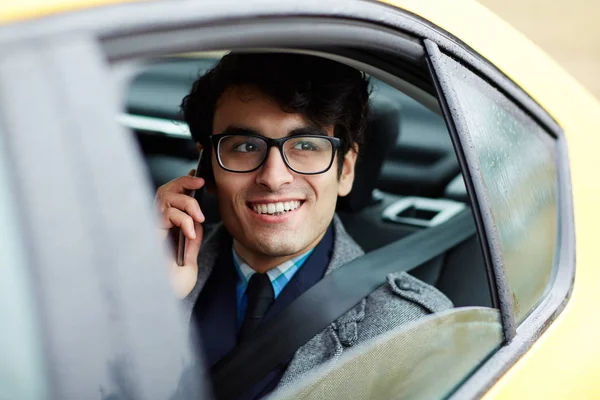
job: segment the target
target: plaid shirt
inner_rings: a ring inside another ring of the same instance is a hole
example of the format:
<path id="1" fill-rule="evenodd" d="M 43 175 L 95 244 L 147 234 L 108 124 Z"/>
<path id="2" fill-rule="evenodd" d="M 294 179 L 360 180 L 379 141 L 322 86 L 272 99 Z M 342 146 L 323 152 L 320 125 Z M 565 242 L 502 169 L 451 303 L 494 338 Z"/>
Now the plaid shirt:
<path id="1" fill-rule="evenodd" d="M 242 260 L 232 246 L 233 260 L 238 276 L 236 285 L 237 305 L 237 327 L 240 328 L 246 312 L 247 306 L 247 296 L 246 291 L 250 278 L 256 271 L 252 269 L 249 265 Z M 295 274 L 303 265 L 314 249 L 312 249 L 307 252 L 299 256 L 289 260 L 274 268 L 266 272 L 270 279 L 274 292 L 275 300 Z"/>

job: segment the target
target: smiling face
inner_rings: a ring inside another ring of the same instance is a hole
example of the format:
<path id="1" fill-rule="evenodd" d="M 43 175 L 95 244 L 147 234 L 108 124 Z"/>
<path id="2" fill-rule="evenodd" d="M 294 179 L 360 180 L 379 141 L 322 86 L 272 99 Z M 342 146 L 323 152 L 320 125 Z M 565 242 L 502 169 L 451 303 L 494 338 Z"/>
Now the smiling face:
<path id="1" fill-rule="evenodd" d="M 212 154 L 212 162 L 221 217 L 225 226 L 234 239 L 235 249 L 246 262 L 259 272 L 263 272 L 316 246 L 324 235 L 334 215 L 337 197 L 347 195 L 352 188 L 356 152 L 350 150 L 344 157 L 341 175 L 338 174 L 338 154 L 329 171 L 315 175 L 304 175 L 293 172 L 285 164 L 277 147 L 272 147 L 263 165 L 253 172 L 243 173 L 228 172 L 219 167 L 214 150 Z M 216 104 L 213 122 L 213 135 L 230 130 L 247 130 L 269 138 L 282 138 L 306 128 L 314 130 L 301 114 L 285 113 L 273 99 L 250 87 L 235 87 L 225 91 Z M 333 136 L 333 125 L 320 129 L 328 135 Z"/>

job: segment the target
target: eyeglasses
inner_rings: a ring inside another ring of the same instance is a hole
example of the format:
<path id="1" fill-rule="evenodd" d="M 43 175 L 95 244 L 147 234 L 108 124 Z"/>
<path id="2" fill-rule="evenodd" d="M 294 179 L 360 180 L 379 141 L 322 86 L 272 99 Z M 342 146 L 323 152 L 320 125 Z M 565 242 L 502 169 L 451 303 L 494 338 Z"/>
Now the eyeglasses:
<path id="1" fill-rule="evenodd" d="M 251 172 L 260 168 L 268 157 L 269 149 L 274 146 L 278 148 L 287 167 L 296 173 L 310 175 L 324 173 L 331 167 L 335 154 L 341 143 L 341 139 L 334 137 L 319 135 L 300 135 L 274 139 L 252 134 L 231 134 L 225 133 L 210 136 L 216 152 L 218 163 L 225 170 L 238 173 Z"/>

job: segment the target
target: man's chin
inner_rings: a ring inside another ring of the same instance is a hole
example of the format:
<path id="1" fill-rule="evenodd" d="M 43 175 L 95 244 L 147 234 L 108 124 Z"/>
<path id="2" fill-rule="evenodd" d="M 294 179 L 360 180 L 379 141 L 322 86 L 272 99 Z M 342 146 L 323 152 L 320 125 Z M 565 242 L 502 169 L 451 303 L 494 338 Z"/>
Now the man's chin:
<path id="1" fill-rule="evenodd" d="M 301 238 L 296 232 L 256 232 L 255 230 L 254 234 L 246 237 L 245 244 L 248 249 L 252 249 L 258 254 L 268 257 L 286 257 L 294 255 L 300 252 L 309 245 L 306 241 Z"/>
<path id="2" fill-rule="evenodd" d="M 302 246 L 299 246 L 297 242 L 293 243 L 278 242 L 276 243 L 267 243 L 263 242 L 259 244 L 254 246 L 256 251 L 264 256 L 269 257 L 286 257 L 294 255 L 302 251 Z"/>

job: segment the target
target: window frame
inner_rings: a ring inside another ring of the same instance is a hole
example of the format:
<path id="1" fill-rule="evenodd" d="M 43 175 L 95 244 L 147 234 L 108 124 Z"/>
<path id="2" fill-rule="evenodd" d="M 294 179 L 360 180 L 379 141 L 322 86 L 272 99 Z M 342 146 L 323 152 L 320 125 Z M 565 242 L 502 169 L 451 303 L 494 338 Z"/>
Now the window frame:
<path id="1" fill-rule="evenodd" d="M 98 40 L 109 63 L 126 60 L 135 49 L 135 57 L 156 55 L 162 53 L 155 44 L 190 46 L 199 49 L 198 43 L 207 39 L 197 33 L 202 32 L 238 40 L 238 44 L 250 42 L 248 37 L 240 39 L 230 27 L 241 28 L 243 24 L 264 27 L 270 20 L 289 21 L 294 18 L 309 21 L 313 24 L 307 34 L 329 39 L 330 45 L 344 43 L 356 46 L 360 44 L 369 49 L 388 53 L 407 63 L 422 63 L 426 52 L 420 42 L 426 40 L 471 69 L 503 93 L 529 115 L 557 140 L 559 231 L 556 259 L 557 263 L 556 276 L 545 298 L 517 328 L 509 325 L 508 337 L 513 339 L 489 358 L 457 390 L 451 398 L 478 398 L 495 383 L 534 342 L 564 308 L 572 290 L 575 268 L 574 222 L 567 145 L 565 137 L 560 127 L 534 100 L 488 61 L 451 34 L 421 18 L 391 6 L 367 1 L 346 2 L 342 0 L 324 3 L 314 0 L 304 2 L 301 7 L 273 0 L 261 0 L 245 6 L 232 7 L 226 2 L 205 4 L 201 7 L 194 1 L 171 2 L 160 1 L 125 4 L 78 12 L 20 24 L 23 30 L 0 28 L 0 43 L 12 43 L 17 37 L 36 39 L 45 35 L 66 32 L 85 32 Z M 425 90 L 431 89 L 431 84 L 410 75 L 403 77 Z M 275 43 L 298 46 L 298 38 L 282 35 Z M 169 32 L 175 33 L 167 36 L 171 41 L 156 41 L 158 37 Z M 482 228 L 489 226 L 487 221 L 483 221 L 478 228 L 481 237 Z M 395 71 L 392 62 L 381 68 Z M 488 241 L 481 241 L 485 251 L 490 248 Z M 335 22 L 342 23 L 334 33 L 332 28 Z M 360 29 L 360 42 L 354 37 Z M 463 175 L 468 176 L 468 169 L 462 169 Z M 486 202 L 478 197 L 471 197 L 479 202 Z M 237 47 L 222 45 L 222 49 Z"/>

